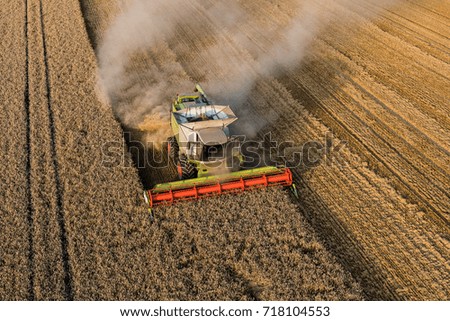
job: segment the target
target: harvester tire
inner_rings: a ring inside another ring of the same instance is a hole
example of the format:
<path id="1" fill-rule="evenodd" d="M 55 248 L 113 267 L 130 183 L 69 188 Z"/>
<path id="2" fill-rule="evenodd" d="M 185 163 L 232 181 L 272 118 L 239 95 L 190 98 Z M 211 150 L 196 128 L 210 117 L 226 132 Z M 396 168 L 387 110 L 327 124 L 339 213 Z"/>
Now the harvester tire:
<path id="1" fill-rule="evenodd" d="M 196 178 L 197 176 L 197 171 L 195 167 L 195 166 L 188 162 L 186 156 L 182 155 L 179 160 L 177 166 L 177 168 L 179 179 L 183 180 L 187 179 Z"/>
<path id="2" fill-rule="evenodd" d="M 176 164 L 178 163 L 179 151 L 179 146 L 174 136 L 172 136 L 168 138 L 167 141 L 168 156 L 173 160 L 174 164 Z"/>

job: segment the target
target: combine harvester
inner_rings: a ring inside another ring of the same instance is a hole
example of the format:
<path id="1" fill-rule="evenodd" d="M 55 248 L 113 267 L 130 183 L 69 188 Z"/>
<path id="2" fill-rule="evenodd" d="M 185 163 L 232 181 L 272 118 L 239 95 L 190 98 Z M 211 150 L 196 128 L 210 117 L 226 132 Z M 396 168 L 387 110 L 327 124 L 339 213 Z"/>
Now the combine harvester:
<path id="1" fill-rule="evenodd" d="M 168 154 L 177 166 L 179 181 L 159 184 L 144 193 L 145 199 L 151 209 L 159 205 L 170 205 L 179 201 L 190 200 L 227 193 L 240 192 L 255 188 L 262 188 L 272 186 L 290 186 L 296 194 L 291 171 L 287 168 L 271 166 L 243 170 L 244 157 L 241 153 L 240 141 L 232 137 L 228 126 L 238 119 L 229 106 L 221 106 L 212 104 L 200 86 L 196 85 L 195 93 L 184 95 L 178 95 L 172 105 L 171 114 L 171 127 L 174 135 L 168 139 Z"/>

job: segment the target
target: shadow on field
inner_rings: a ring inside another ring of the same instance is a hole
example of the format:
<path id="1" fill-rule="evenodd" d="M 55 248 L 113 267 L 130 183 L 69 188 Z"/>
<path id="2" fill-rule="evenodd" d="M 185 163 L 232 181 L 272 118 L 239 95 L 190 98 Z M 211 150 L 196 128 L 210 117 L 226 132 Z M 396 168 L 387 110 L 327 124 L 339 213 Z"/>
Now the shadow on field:
<path id="1" fill-rule="evenodd" d="M 392 286 L 386 282 L 386 275 L 380 265 L 369 259 L 372 253 L 365 253 L 356 241 L 357 237 L 334 217 L 332 211 L 315 191 L 309 187 L 308 179 L 304 174 L 304 169 L 294 169 L 293 171 L 299 194 L 298 203 L 303 215 L 312 226 L 327 249 L 336 257 L 338 261 L 361 285 L 365 298 L 369 300 L 394 300 L 399 298 Z M 357 150 L 361 148 L 344 128 L 340 128 L 338 123 L 326 112 L 327 108 L 323 102 L 329 99 L 335 99 L 332 92 L 340 90 L 339 81 L 330 81 L 336 86 L 329 92 L 324 90 L 320 99 L 314 96 L 302 82 L 301 77 L 294 77 L 314 69 L 314 65 L 304 62 L 298 69 L 289 74 L 277 78 L 289 92 L 295 100 L 300 102 L 309 112 L 318 118 L 329 128 L 338 135 L 340 139 L 348 141 L 350 150 Z M 371 159 L 366 159 L 371 169 L 377 172 L 376 162 Z"/>
<path id="2" fill-rule="evenodd" d="M 293 200 L 298 202 L 302 215 L 313 228 L 316 232 L 321 242 L 326 248 L 337 260 L 346 271 L 350 273 L 353 277 L 360 285 L 362 289 L 365 300 L 380 300 L 384 301 L 399 300 L 399 298 L 392 286 L 386 282 L 386 275 L 383 271 L 382 267 L 370 259 L 370 253 L 365 253 L 355 240 L 357 239 L 354 234 L 336 219 L 331 211 L 320 198 L 308 185 L 308 181 L 297 177 L 296 180 L 299 197 L 296 201 L 293 197 Z M 315 209 L 320 207 L 320 211 Z"/>
<path id="3" fill-rule="evenodd" d="M 85 25 L 88 37 L 93 48 L 95 50 L 98 44 L 96 39 L 94 26 L 92 24 L 90 20 L 94 18 L 92 17 L 91 16 L 92 12 L 89 8 L 89 0 L 81 0 L 79 1 L 80 7 L 80 9 L 82 13 L 82 17 L 83 17 L 85 23 L 83 24 Z"/>
<path id="4" fill-rule="evenodd" d="M 161 147 L 152 146 L 148 144 L 144 144 L 145 140 L 145 132 L 131 128 L 122 126 L 124 134 L 124 138 L 133 161 L 138 171 L 139 176 L 145 189 L 151 189 L 154 185 L 170 181 L 174 181 L 178 179 L 175 165 L 171 159 L 169 159 L 167 152 L 167 142 L 163 142 Z"/>

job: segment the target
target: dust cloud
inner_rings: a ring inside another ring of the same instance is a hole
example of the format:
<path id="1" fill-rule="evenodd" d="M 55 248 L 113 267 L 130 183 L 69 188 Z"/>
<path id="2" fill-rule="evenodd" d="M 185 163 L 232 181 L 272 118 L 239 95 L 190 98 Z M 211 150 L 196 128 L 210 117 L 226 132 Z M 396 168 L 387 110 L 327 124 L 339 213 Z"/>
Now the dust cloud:
<path id="1" fill-rule="evenodd" d="M 338 6 L 357 6 L 353 2 L 346 0 L 291 1 L 273 2 L 274 11 L 281 4 L 289 7 L 290 14 L 280 13 L 261 19 L 241 1 L 159 0 L 133 0 L 126 5 L 107 31 L 98 50 L 101 83 L 116 113 L 124 125 L 146 131 L 156 140 L 163 140 L 171 133 L 168 125 L 170 101 L 178 92 L 193 89 L 193 83 L 200 80 L 208 93 L 220 103 L 230 104 L 239 116 L 250 119 L 244 123 L 247 134 L 254 135 L 261 125 L 251 121 L 252 117 L 245 104 L 257 81 L 278 76 L 298 66 L 311 43 L 329 23 L 346 19 L 336 14 Z M 196 73 L 198 79 L 190 79 L 178 57 L 179 53 L 194 49 L 197 56 Z M 211 39 L 211 43 L 204 46 L 186 49 L 190 44 L 177 38 L 176 32 L 180 29 L 199 33 L 191 35 L 190 41 Z M 377 1 L 380 9 L 393 1 Z M 169 48 L 169 43 L 179 43 Z"/>

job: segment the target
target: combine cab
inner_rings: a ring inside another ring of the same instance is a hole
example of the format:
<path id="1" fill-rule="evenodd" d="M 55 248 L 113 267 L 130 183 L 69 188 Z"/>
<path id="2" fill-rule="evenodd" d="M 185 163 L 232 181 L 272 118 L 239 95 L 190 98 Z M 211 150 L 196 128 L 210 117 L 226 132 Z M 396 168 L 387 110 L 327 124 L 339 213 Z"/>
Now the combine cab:
<path id="1" fill-rule="evenodd" d="M 208 98 L 200 86 L 196 85 L 195 93 L 177 96 L 172 105 L 171 112 L 171 127 L 174 135 L 168 139 L 168 154 L 177 167 L 179 181 L 156 185 L 154 188 L 145 192 L 145 199 L 151 208 L 158 205 L 169 205 L 179 201 L 196 199 L 207 196 L 244 191 L 252 188 L 274 186 L 293 186 L 292 175 L 289 169 L 269 166 L 251 169 L 243 169 L 244 157 L 241 152 L 240 142 L 231 137 L 229 126 L 238 119 L 229 106 L 214 105 Z"/>

